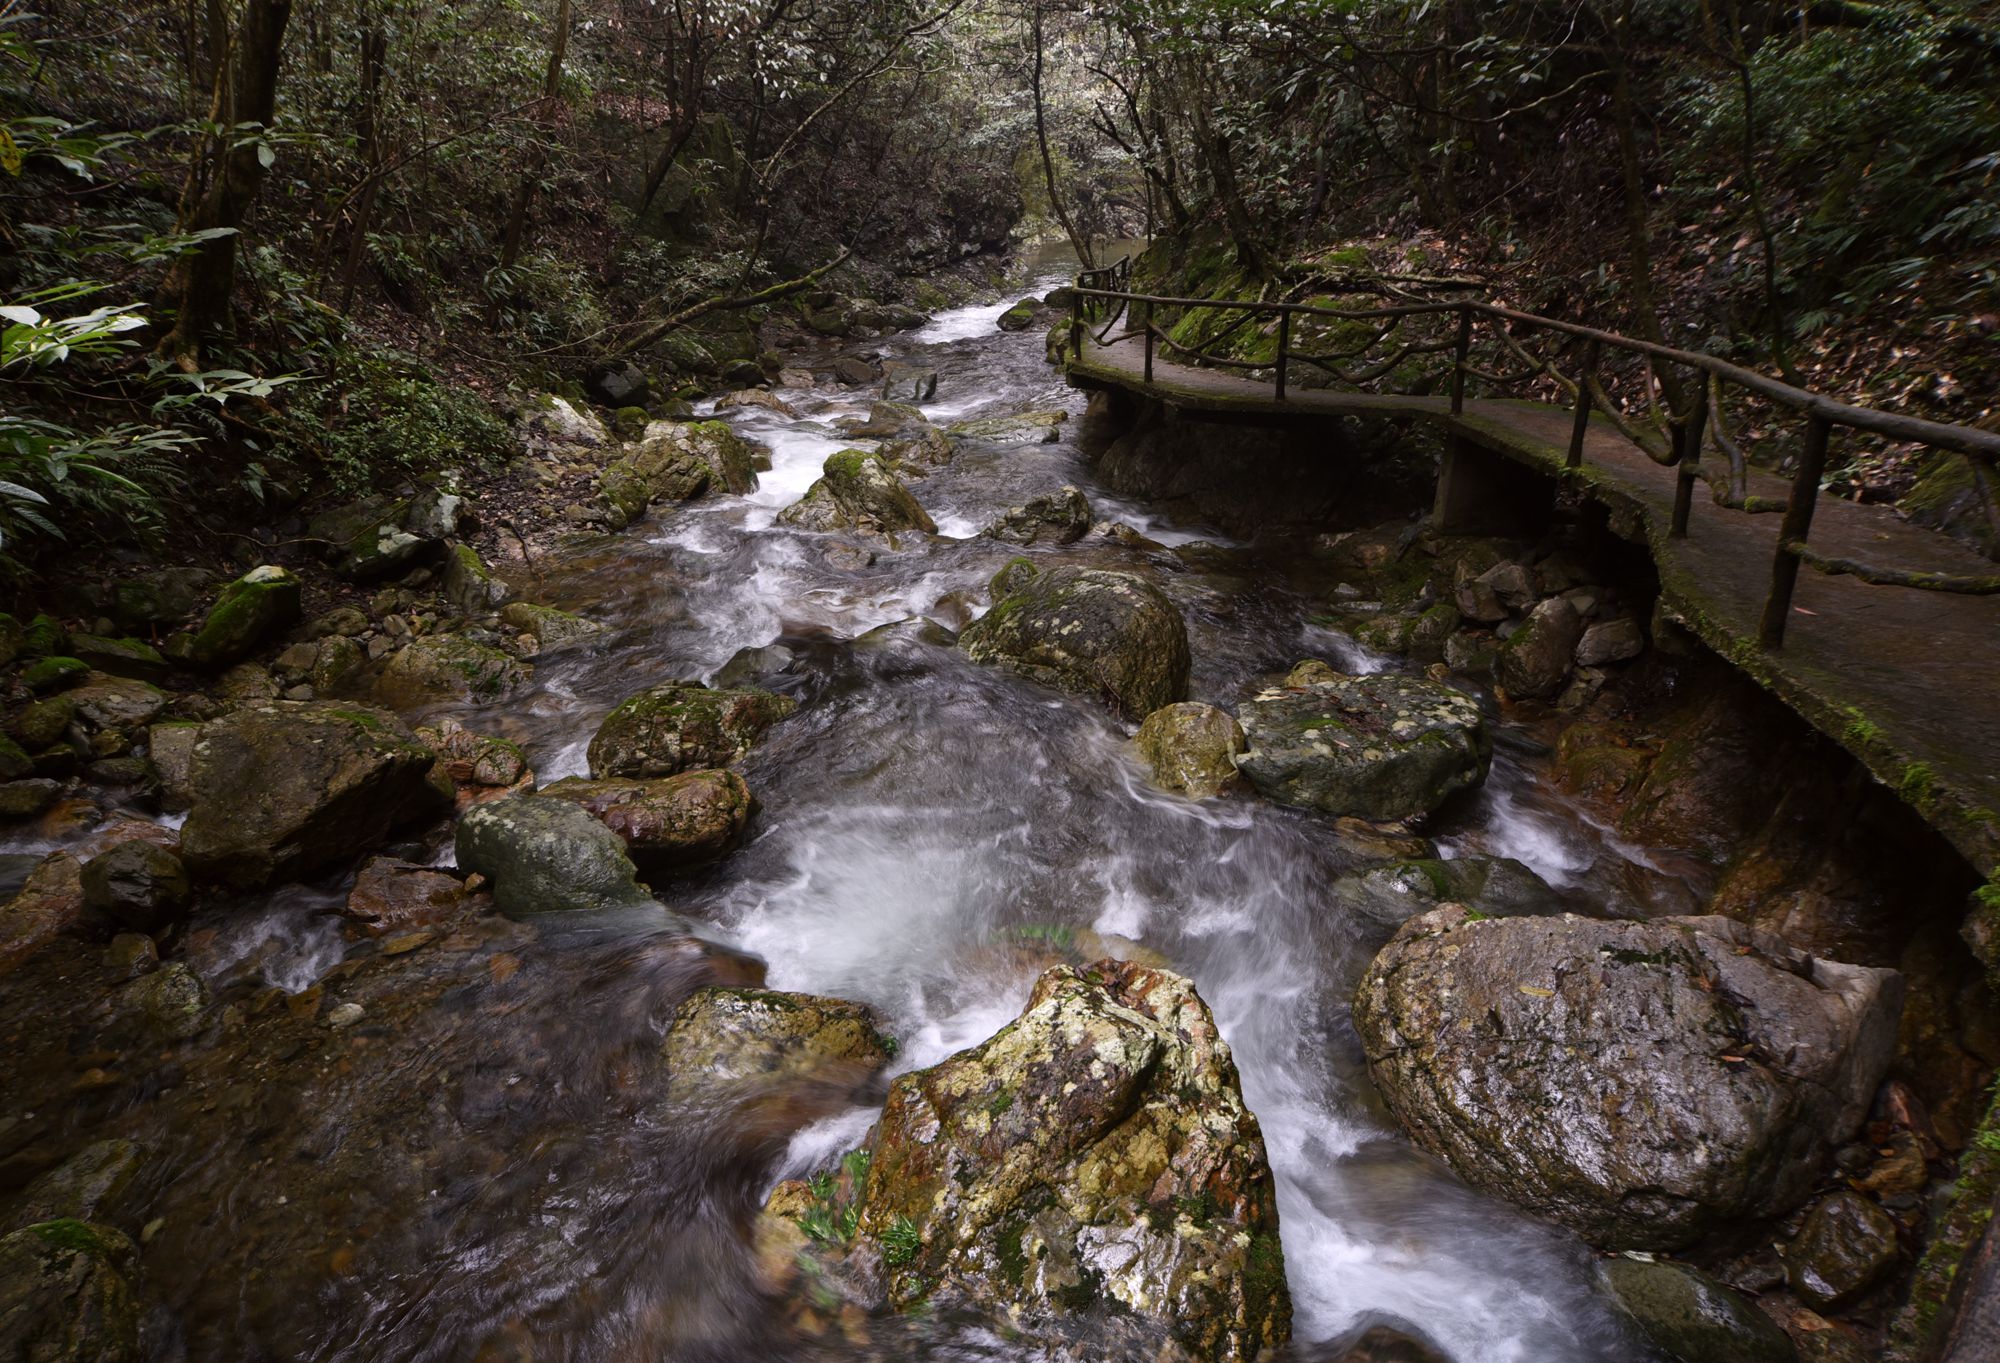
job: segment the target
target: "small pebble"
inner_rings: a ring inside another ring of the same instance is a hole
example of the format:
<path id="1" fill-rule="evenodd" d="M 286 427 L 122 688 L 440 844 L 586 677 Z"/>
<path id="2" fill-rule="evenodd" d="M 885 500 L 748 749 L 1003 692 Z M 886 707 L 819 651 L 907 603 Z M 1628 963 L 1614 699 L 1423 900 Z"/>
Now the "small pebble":
<path id="1" fill-rule="evenodd" d="M 329 1027 L 342 1028 L 357 1022 L 364 1015 L 364 1010 L 360 1005 L 350 1002 L 338 1005 L 327 1013 L 326 1022 Z"/>

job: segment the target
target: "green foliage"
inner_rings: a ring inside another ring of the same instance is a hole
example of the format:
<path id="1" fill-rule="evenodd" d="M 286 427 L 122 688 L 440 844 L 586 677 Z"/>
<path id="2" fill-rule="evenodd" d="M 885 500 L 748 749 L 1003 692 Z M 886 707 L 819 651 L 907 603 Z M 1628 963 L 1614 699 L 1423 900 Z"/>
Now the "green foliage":
<path id="1" fill-rule="evenodd" d="M 328 485 L 342 494 L 356 494 L 389 480 L 452 463 L 502 458 L 510 448 L 507 430 L 483 399 L 467 390 L 441 381 L 416 359 L 383 351 L 352 355 L 337 382 L 311 386 L 286 414 L 285 432 L 316 460 Z"/>
<path id="2" fill-rule="evenodd" d="M 921 1232 L 915 1222 L 907 1216 L 897 1215 L 881 1236 L 884 1263 L 891 1268 L 905 1267 L 915 1261 L 922 1248 Z"/>

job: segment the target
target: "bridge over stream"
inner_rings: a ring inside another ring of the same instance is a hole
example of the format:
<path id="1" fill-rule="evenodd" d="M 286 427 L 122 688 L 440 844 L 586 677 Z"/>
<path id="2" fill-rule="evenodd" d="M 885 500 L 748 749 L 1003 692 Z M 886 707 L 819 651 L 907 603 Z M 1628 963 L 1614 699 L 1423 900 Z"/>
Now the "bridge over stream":
<path id="1" fill-rule="evenodd" d="M 1908 524 L 1888 508 L 1820 495 L 1831 442 L 1841 435 L 1951 452 L 1989 473 L 2000 454 L 2000 434 L 1846 405 L 1711 357 L 1465 299 L 1423 300 L 1400 294 L 1379 309 L 1176 298 L 1131 292 L 1128 261 L 1077 277 L 1063 362 L 1071 386 L 1151 400 L 1187 420 L 1309 427 L 1355 417 L 1430 422 L 1447 437 L 1433 519 L 1447 533 L 1505 533 L 1564 486 L 1604 506 L 1613 530 L 1650 548 L 1666 607 L 1714 649 L 1855 755 L 1945 835 L 1983 874 L 2000 879 L 2000 567 L 1943 535 Z M 1682 375 L 1683 414 L 1651 423 L 1614 400 L 1601 367 L 1608 351 L 1639 367 Z M 1175 343 L 1165 321 L 1200 309 L 1235 315 L 1234 328 L 1262 337 L 1264 351 L 1248 361 Z M 1767 439 L 1791 422 L 1793 476 L 1770 474 L 1748 459 L 1750 422 L 1726 425 L 1725 402 L 1754 405 Z M 1346 328 L 1347 341 L 1315 355 L 1295 346 L 1294 334 L 1315 324 Z M 1407 386 L 1431 392 L 1380 391 L 1431 355 L 1449 356 L 1449 369 Z M 1506 374 L 1482 366 L 1481 350 L 1520 367 Z M 1473 389 L 1528 391 L 1528 397 L 1473 396 Z M 1533 340 L 1555 341 L 1554 356 L 1532 354 Z"/>

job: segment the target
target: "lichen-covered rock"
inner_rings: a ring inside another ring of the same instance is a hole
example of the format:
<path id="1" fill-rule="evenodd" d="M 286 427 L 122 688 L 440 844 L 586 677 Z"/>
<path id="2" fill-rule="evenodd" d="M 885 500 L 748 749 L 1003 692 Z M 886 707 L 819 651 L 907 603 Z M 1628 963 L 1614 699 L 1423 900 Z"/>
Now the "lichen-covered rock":
<path id="1" fill-rule="evenodd" d="M 128 1279 L 137 1270 L 137 1249 L 122 1232 L 105 1225 L 70 1218 L 36 1223 L 0 1237 L 0 1358 L 23 1363 L 138 1363 L 142 1359 L 139 1304 Z"/>
<path id="2" fill-rule="evenodd" d="M 961 633 L 958 646 L 975 662 L 995 664 L 1061 689 L 1105 699 L 1127 715 L 1143 716 L 1185 697 L 1191 661 L 1182 614 L 1158 588 L 1142 578 L 1122 572 L 1061 566 L 1032 576 Z"/>
<path id="3" fill-rule="evenodd" d="M 85 910 L 80 862 L 67 852 L 54 852 L 31 870 L 17 894 L 0 906 L 0 975 L 12 969 L 58 936 L 79 926 Z"/>
<path id="4" fill-rule="evenodd" d="M 983 418 L 958 424 L 947 429 L 949 435 L 997 444 L 1055 443 L 1060 437 L 1062 424 L 1067 418 L 1067 412 L 1057 409 L 1024 412 L 1009 416 Z"/>
<path id="5" fill-rule="evenodd" d="M 936 524 L 880 456 L 857 450 L 842 450 L 826 458 L 822 474 L 801 500 L 779 513 L 779 523 L 810 531 L 851 530 L 891 538 L 906 532 L 935 533 Z"/>
<path id="6" fill-rule="evenodd" d="M 1511 697 L 1543 700 L 1559 691 L 1569 673 L 1585 624 L 1569 600 L 1555 596 L 1537 605 L 1520 628 L 1500 645 L 1498 656 L 1498 681 Z"/>
<path id="7" fill-rule="evenodd" d="M 188 645 L 188 661 L 204 669 L 220 669 L 241 660 L 273 634 L 297 622 L 301 616 L 301 580 L 282 567 L 265 564 L 226 586 Z"/>
<path id="8" fill-rule="evenodd" d="M 695 682 L 676 681 L 658 685 L 625 700 L 606 718 L 589 745 L 588 758 L 592 777 L 657 778 L 702 768 L 726 767 L 741 760 L 771 726 L 796 711 L 796 701 L 767 691 L 710 689 Z"/>
<path id="9" fill-rule="evenodd" d="M 1797 1237 L 1781 1250 L 1789 1285 L 1808 1304 L 1823 1310 L 1845 1306 L 1884 1279 L 1900 1257 L 1896 1221 L 1875 1202 L 1853 1191 L 1843 1190 L 1828 1195 L 1810 1211 Z"/>
<path id="10" fill-rule="evenodd" d="M 193 749 L 188 783 L 192 809 L 182 833 L 182 856 L 195 877 L 248 889 L 329 869 L 385 837 L 391 829 L 444 812 L 450 804 L 449 783 L 432 777 L 437 758 L 393 714 L 369 707 L 326 702 L 271 701 L 252 704 L 201 727 Z"/>
<path id="11" fill-rule="evenodd" d="M 1410 919 L 1375 959 L 1357 990 L 1353 1015 L 1374 1081 L 1405 1130 L 1474 1185 L 1569 1226 L 1601 1248 L 1675 1249 L 1716 1230 L 1789 1211 L 1811 1186 L 1826 1147 L 1845 1138 L 1862 1118 L 1894 1051 L 1903 984 L 1897 973 L 1815 959 L 1756 929 L 1718 917 L 1607 921 L 1562 917 L 1477 918 L 1456 904 Z"/>
<path id="12" fill-rule="evenodd" d="M 622 839 L 575 804 L 533 795 L 519 794 L 473 807 L 461 817 L 456 831 L 455 854 L 459 871 L 484 875 L 491 882 L 497 908 L 509 917 L 522 918 L 567 911 L 604 912 L 639 909 L 660 911 L 660 906 L 639 883 Z"/>
<path id="13" fill-rule="evenodd" d="M 1245 750 L 1245 735 L 1234 718 L 1216 706 L 1184 701 L 1155 710 L 1142 723 L 1134 741 L 1141 756 L 1148 763 L 1154 783 L 1164 789 L 1202 800 L 1241 784 L 1234 758 Z"/>
<path id="14" fill-rule="evenodd" d="M 118 844 L 91 859 L 82 869 L 82 886 L 87 907 L 126 928 L 145 933 L 156 933 L 185 917 L 192 902 L 192 886 L 181 858 L 147 840 L 136 839 Z"/>
<path id="15" fill-rule="evenodd" d="M 600 480 L 600 493 L 629 523 L 650 506 L 661 501 L 687 501 L 714 490 L 745 494 L 756 487 L 755 455 L 751 447 L 722 420 L 684 423 L 656 422 L 649 426 L 643 439 L 628 453 L 605 468 Z"/>
<path id="16" fill-rule="evenodd" d="M 532 636 L 541 652 L 550 652 L 602 635 L 605 627 L 595 622 L 562 610 L 542 605 L 518 601 L 507 604 L 501 611 L 501 622 L 509 628 Z"/>
<path id="17" fill-rule="evenodd" d="M 1727 1286 L 1685 1264 L 1614 1257 L 1604 1262 L 1600 1270 L 1614 1300 L 1658 1351 L 1673 1363 L 1793 1363 L 1797 1353 L 1789 1337 L 1771 1318 Z"/>
<path id="18" fill-rule="evenodd" d="M 724 769 L 705 769 L 647 781 L 624 779 L 588 780 L 572 777 L 543 788 L 540 795 L 575 802 L 624 839 L 635 862 L 649 869 L 696 865 L 718 859 L 737 845 L 756 804 L 740 775 Z"/>
<path id="19" fill-rule="evenodd" d="M 1466 694 L 1438 683 L 1392 674 L 1319 679 L 1306 686 L 1269 689 L 1239 707 L 1238 716 L 1249 746 L 1238 767 L 1261 794 L 1283 803 L 1375 820 L 1395 820 L 1433 812 L 1453 794 L 1483 783 L 1491 759 L 1491 739 L 1478 703 Z"/>
<path id="20" fill-rule="evenodd" d="M 866 1006 L 844 1000 L 750 988 L 709 988 L 694 991 L 680 1006 L 660 1050 L 669 1068 L 667 1095 L 672 1102 L 739 1101 L 747 1091 L 799 1081 L 829 1082 L 844 1088 L 857 1086 L 887 1065 L 892 1053 Z"/>
<path id="21" fill-rule="evenodd" d="M 1245 1361 L 1283 1345 L 1291 1327 L 1273 1184 L 1258 1123 L 1243 1103 L 1234 1060 L 1190 981 L 1168 972 L 1108 959 L 1084 969 L 1058 965 L 1039 978 L 1023 1016 L 986 1043 L 897 1080 L 868 1143 L 869 1170 L 859 1209 L 859 1241 L 875 1253 L 887 1303 L 903 1310 L 924 1302 L 991 1313 L 1028 1338 L 1063 1338 L 1084 1318 L 1105 1325 L 1127 1345 L 1120 1356 Z"/>
<path id="22" fill-rule="evenodd" d="M 392 657 L 375 684 L 376 699 L 393 709 L 413 709 L 441 702 L 503 699 L 514 695 L 529 680 L 530 666 L 496 648 L 459 634 L 440 634 L 415 639 Z"/>
<path id="23" fill-rule="evenodd" d="M 1039 543 L 1068 544 L 1082 538 L 1091 526 L 1091 508 L 1083 493 L 1074 486 L 1066 485 L 1058 491 L 1034 497 L 1004 513 L 981 531 L 983 535 L 1006 542 L 1025 546 Z"/>

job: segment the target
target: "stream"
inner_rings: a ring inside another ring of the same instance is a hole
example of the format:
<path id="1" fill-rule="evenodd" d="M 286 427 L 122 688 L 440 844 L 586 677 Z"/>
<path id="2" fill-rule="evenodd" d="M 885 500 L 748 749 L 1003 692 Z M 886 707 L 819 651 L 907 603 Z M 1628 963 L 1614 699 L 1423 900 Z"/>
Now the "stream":
<path id="1" fill-rule="evenodd" d="M 776 389 L 799 419 L 749 407 L 725 415 L 772 457 L 756 491 L 673 508 L 542 564 L 543 600 L 608 625 L 604 643 L 551 657 L 524 697 L 450 711 L 471 727 L 519 740 L 543 783 L 585 771 L 585 743 L 618 700 L 665 679 L 730 677 L 792 694 L 803 704 L 743 764 L 761 806 L 748 844 L 718 866 L 662 885 L 662 897 L 714 944 L 767 962 L 769 987 L 868 1002 L 900 1044 L 894 1073 L 925 1066 L 988 1037 L 1018 1015 L 1044 962 L 1012 946 L 1056 936 L 1117 951 L 1135 943 L 1194 980 L 1233 1049 L 1274 1166 L 1299 1356 L 1313 1358 L 1378 1321 L 1419 1331 L 1458 1363 L 1605 1363 L 1642 1356 L 1594 1284 L 1592 1254 L 1577 1240 L 1468 1189 L 1400 1136 L 1371 1088 L 1347 1012 L 1353 986 L 1390 929 L 1342 916 L 1324 887 L 1384 854 L 1322 817 L 1244 796 L 1198 803 L 1154 789 L 1127 741 L 1132 730 L 1095 703 L 970 663 L 950 645 L 996 569 L 1020 550 L 976 533 L 1004 509 L 1068 482 L 1155 547 L 1090 538 L 1033 557 L 1143 572 L 1185 612 L 1194 660 L 1190 697 L 1232 707 L 1269 675 L 1313 655 L 1355 672 L 1398 665 L 1311 621 L 1331 578 L 1299 549 L 1232 540 L 1097 487 L 1079 450 L 1083 403 L 1044 361 L 1042 329 L 1008 335 L 994 325 L 1008 299 L 940 314 L 920 331 L 788 357 L 803 368 L 859 351 L 937 368 L 934 423 L 1063 407 L 1063 440 L 1040 445 L 962 441 L 955 461 L 910 485 L 941 530 L 863 563 L 775 520 L 846 441 L 831 422 L 867 413 L 867 390 Z M 776 1336 L 747 1278 L 741 1220 L 775 1182 L 825 1167 L 860 1142 L 880 1103 L 837 1104 L 776 1145 L 660 1128 L 616 1083 L 618 1054 L 657 1041 L 662 1009 L 700 973 L 698 950 L 601 933 L 501 947 L 530 961 L 503 1013 L 442 1002 L 375 1059 L 402 1104 L 359 1125 L 349 1082 L 323 1063 L 296 1094 L 243 1096 L 284 1110 L 268 1120 L 327 1133 L 292 1153 L 246 1150 L 245 1122 L 180 1160 L 168 1203 L 211 1208 L 195 1227 L 170 1226 L 162 1253 L 186 1257 L 187 1357 L 401 1359 L 846 1357 L 828 1342 Z M 1529 745 L 1503 745 L 1488 786 L 1427 829 L 1446 853 L 1514 856 L 1593 911 L 1638 914 L 1676 904 L 1674 877 L 1564 803 Z M 214 987 L 247 977 L 299 990 L 342 958 L 333 885 L 285 890 L 236 911 L 229 931 L 194 936 L 193 956 Z M 375 1225 L 375 1269 L 351 1286 L 275 1301 L 290 1276 L 265 1267 L 307 1238 L 285 1215 L 303 1177 L 331 1222 Z M 917 1320 L 882 1357 L 1019 1357 L 979 1331 Z M 494 1322 L 533 1314 L 535 1348 L 510 1349 Z M 384 1171 L 352 1189 L 339 1161 L 360 1148 Z M 1068 274 L 1048 260 L 1027 285 L 1041 294 Z M 478 1158 L 455 1147 L 468 1123 L 482 1132 Z M 449 844 L 406 854 L 447 862 Z"/>

